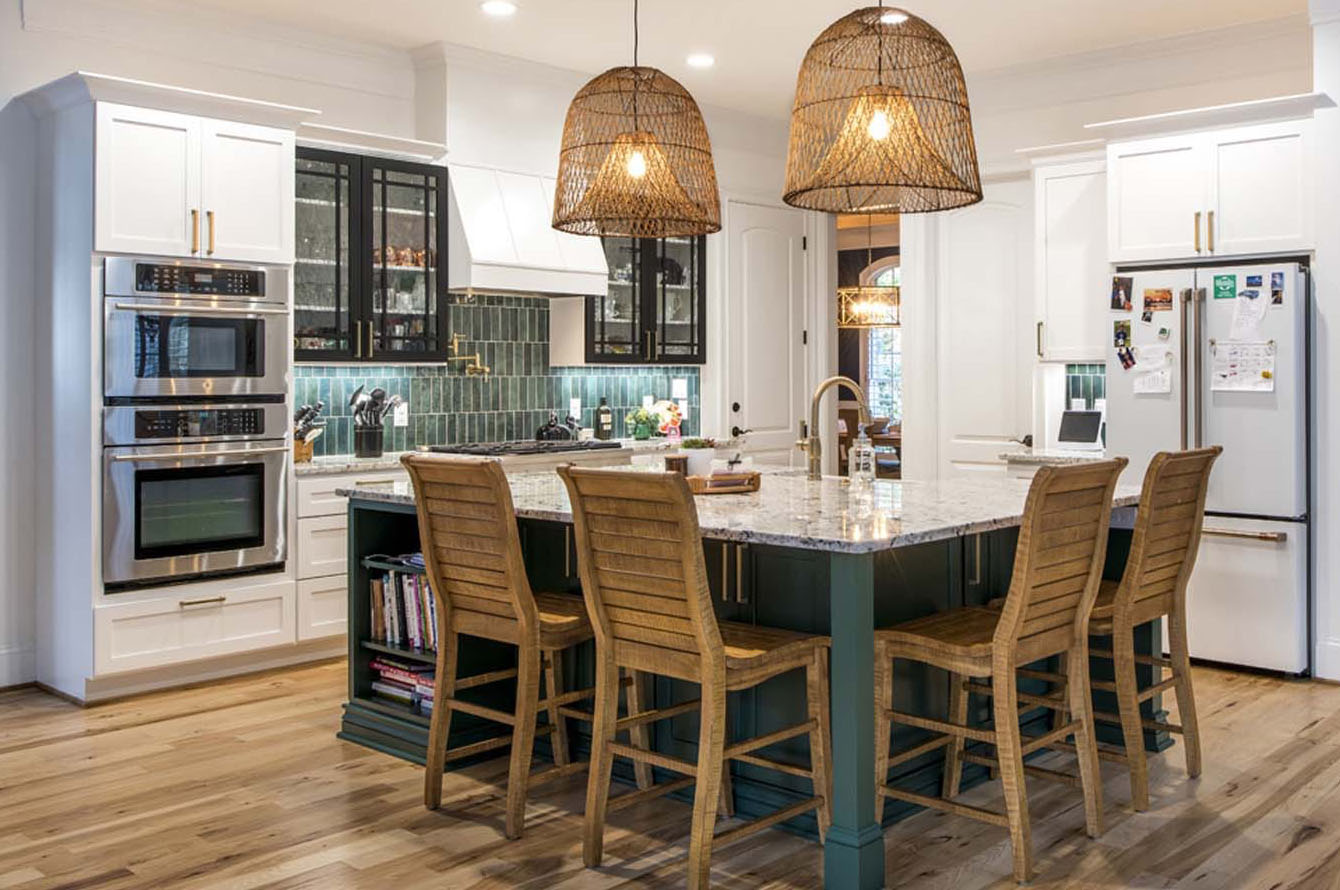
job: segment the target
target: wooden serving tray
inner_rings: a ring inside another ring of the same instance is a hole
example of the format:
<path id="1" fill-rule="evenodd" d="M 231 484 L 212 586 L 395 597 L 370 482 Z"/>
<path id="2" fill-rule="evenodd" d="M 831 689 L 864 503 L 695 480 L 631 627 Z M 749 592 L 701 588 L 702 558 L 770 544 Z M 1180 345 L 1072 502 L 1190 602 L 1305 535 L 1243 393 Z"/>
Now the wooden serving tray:
<path id="1" fill-rule="evenodd" d="M 686 479 L 691 490 L 695 495 L 706 495 L 748 493 L 758 491 L 761 483 L 761 474 L 755 470 L 736 473 L 718 473 L 711 476 L 687 476 Z"/>

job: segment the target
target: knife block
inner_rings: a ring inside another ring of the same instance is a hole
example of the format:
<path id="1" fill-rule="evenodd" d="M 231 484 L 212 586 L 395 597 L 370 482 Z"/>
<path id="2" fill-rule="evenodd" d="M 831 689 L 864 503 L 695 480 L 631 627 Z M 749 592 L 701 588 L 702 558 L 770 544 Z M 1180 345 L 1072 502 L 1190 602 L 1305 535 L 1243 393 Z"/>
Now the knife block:
<path id="1" fill-rule="evenodd" d="M 293 444 L 294 458 L 295 463 L 307 463 L 312 461 L 314 454 L 314 442 L 304 442 L 295 440 Z"/>

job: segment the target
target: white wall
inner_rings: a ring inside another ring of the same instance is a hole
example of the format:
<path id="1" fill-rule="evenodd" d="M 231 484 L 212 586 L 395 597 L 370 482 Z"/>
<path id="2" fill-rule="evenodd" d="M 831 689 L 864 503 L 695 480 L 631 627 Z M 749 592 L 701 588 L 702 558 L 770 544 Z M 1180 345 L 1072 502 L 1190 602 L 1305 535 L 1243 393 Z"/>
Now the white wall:
<path id="1" fill-rule="evenodd" d="M 1340 108 L 1319 109 L 1315 115 L 1316 194 L 1313 338 L 1313 442 L 1314 482 L 1312 495 L 1315 675 L 1334 680 L 1340 679 L 1340 455 L 1335 444 L 1340 441 L 1340 388 L 1335 385 L 1340 373 L 1340 206 L 1340 170 L 1333 161 L 1340 153 Z M 1312 0 L 1311 7 L 1314 23 L 1314 88 L 1340 98 L 1340 0 Z"/>

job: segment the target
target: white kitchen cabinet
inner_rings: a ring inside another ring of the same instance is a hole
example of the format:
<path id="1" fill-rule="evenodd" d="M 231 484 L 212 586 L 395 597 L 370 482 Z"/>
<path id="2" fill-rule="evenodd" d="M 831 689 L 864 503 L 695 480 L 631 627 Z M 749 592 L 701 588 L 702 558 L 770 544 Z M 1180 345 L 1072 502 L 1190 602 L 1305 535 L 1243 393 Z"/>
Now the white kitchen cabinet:
<path id="1" fill-rule="evenodd" d="M 293 643 L 295 639 L 295 600 L 293 579 L 286 577 L 271 581 L 234 587 L 212 595 L 167 592 L 163 595 L 136 601 L 104 605 L 95 610 L 95 672 L 99 674 L 163 666 L 204 658 Z"/>
<path id="2" fill-rule="evenodd" d="M 96 107 L 95 193 L 95 250 L 103 251 L 191 257 L 198 242 L 200 179 L 200 130 L 196 116 L 99 102 Z"/>
<path id="3" fill-rule="evenodd" d="M 343 514 L 322 517 L 300 518 L 297 524 L 297 575 L 299 579 L 345 574 L 347 567 L 347 517 Z"/>
<path id="4" fill-rule="evenodd" d="M 225 121 L 201 119 L 201 199 L 204 257 L 264 263 L 287 263 L 293 260 L 295 149 L 293 132 L 278 129 Z"/>
<path id="5" fill-rule="evenodd" d="M 305 579 L 297 581 L 297 637 L 299 641 L 341 635 L 347 632 L 347 578 L 344 574 L 326 577 Z"/>
<path id="6" fill-rule="evenodd" d="M 293 260 L 294 137 L 292 131 L 101 102 L 96 106 L 94 249 L 103 252 L 137 253 L 249 262 L 286 263 Z"/>
<path id="7" fill-rule="evenodd" d="M 1105 253 L 1107 217 L 1106 164 L 1100 159 L 1048 163 L 1034 168 L 1035 268 L 1035 290 L 1037 302 L 1036 353 L 1040 360 L 1066 362 L 1103 361 L 1106 305 L 1102 298 L 1107 288 L 1107 265 Z"/>
<path id="8" fill-rule="evenodd" d="M 1107 173 L 1109 259 L 1113 262 L 1133 262 L 1198 257 L 1205 246 L 1201 234 L 1209 201 L 1208 150 L 1202 133 L 1112 144 L 1108 146 Z"/>
<path id="9" fill-rule="evenodd" d="M 1313 243 L 1311 200 L 1307 190 L 1311 175 L 1311 120 L 1303 119 L 1109 144 L 1108 150 L 1108 259 L 1115 263 L 1172 260 L 1309 250 Z"/>

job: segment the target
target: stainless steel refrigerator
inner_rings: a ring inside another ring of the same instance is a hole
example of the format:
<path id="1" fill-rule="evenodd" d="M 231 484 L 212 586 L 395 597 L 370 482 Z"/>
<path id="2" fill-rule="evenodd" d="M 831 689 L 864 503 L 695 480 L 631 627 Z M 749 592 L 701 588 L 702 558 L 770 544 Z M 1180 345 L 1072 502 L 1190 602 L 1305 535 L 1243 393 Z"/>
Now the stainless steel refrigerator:
<path id="1" fill-rule="evenodd" d="M 1307 269 L 1298 263 L 1255 261 L 1243 265 L 1117 270 L 1110 298 L 1111 342 L 1107 363 L 1107 453 L 1131 459 L 1122 482 L 1139 484 L 1154 452 L 1217 444 L 1225 448 L 1212 473 L 1199 556 L 1188 589 L 1188 637 L 1192 657 L 1291 673 L 1305 673 L 1310 666 L 1308 488 L 1308 344 L 1309 294 Z"/>

